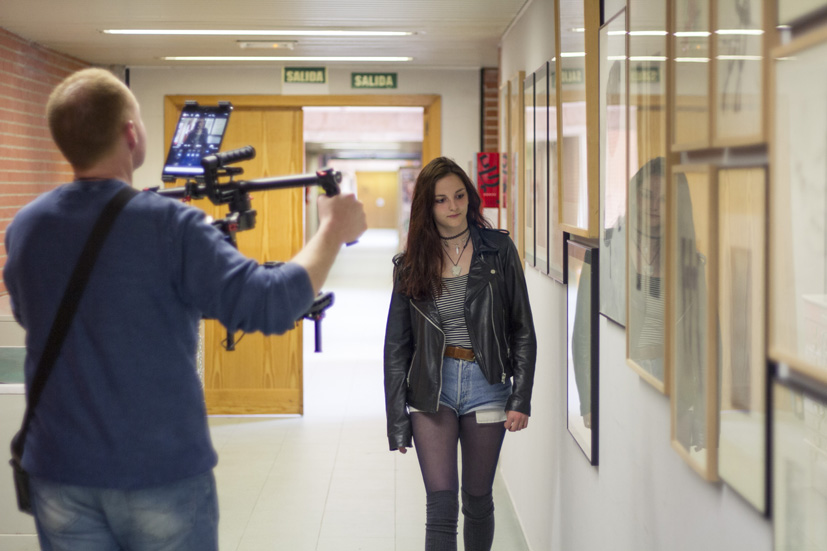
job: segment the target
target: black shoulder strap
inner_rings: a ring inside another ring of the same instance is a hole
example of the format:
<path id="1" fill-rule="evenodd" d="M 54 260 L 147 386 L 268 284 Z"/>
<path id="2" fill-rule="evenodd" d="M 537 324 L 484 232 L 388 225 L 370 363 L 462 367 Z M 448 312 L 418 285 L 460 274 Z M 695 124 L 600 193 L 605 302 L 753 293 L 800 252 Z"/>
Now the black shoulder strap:
<path id="1" fill-rule="evenodd" d="M 128 185 L 122 189 L 107 203 L 93 228 L 76 265 L 66 289 L 54 320 L 41 357 L 34 375 L 31 388 L 28 394 L 27 406 L 21 429 L 12 443 L 12 450 L 18 457 L 22 457 L 25 438 L 33 414 L 69 329 L 87 282 L 102 246 L 117 216 L 128 202 L 140 192 Z"/>

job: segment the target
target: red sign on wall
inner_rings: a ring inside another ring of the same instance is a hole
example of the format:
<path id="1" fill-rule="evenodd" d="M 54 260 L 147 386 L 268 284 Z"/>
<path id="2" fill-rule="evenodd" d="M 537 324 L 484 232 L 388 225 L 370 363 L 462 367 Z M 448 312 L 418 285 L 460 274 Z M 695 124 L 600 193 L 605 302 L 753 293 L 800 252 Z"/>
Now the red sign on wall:
<path id="1" fill-rule="evenodd" d="M 484 152 L 477 154 L 477 181 L 478 191 L 482 199 L 482 204 L 484 208 L 499 208 L 499 180 L 500 176 L 499 163 L 499 153 L 495 152 Z"/>

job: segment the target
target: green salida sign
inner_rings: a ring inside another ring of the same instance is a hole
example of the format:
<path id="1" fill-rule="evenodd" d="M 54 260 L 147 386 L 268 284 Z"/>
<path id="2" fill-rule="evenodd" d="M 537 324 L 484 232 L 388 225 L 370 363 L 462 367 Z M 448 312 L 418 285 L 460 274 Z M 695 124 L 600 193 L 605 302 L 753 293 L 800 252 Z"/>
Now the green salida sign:
<path id="1" fill-rule="evenodd" d="M 351 80 L 351 87 L 355 89 L 373 89 L 382 88 L 386 89 L 390 88 L 397 89 L 397 73 L 361 73 L 353 72 Z"/>
<path id="2" fill-rule="evenodd" d="M 327 82 L 327 67 L 285 67 L 283 73 L 283 83 L 298 83 L 323 84 Z"/>

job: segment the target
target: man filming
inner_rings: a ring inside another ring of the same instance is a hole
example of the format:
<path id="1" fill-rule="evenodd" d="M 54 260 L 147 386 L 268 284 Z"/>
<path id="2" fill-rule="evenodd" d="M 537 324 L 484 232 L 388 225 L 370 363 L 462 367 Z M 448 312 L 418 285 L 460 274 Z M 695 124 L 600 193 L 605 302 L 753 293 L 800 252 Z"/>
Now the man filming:
<path id="1" fill-rule="evenodd" d="M 105 239 L 31 421 L 21 463 L 31 477 L 32 506 L 42 549 L 124 550 L 217 550 L 218 507 L 213 469 L 218 459 L 210 440 L 203 394 L 195 366 L 199 321 L 204 317 L 217 319 L 229 329 L 279 334 L 293 328 L 322 286 L 342 244 L 354 241 L 367 229 L 363 207 L 351 193 L 319 198 L 319 231 L 290 262 L 268 269 L 238 253 L 206 219 L 201 211 L 148 191 L 135 195 L 120 212 Z M 52 92 L 47 105 L 47 117 L 53 139 L 74 170 L 75 180 L 37 198 L 20 211 L 6 232 L 7 261 L 3 272 L 15 316 L 26 331 L 26 387 L 28 392 L 72 271 L 102 209 L 119 191 L 131 185 L 133 173 L 144 161 L 147 137 L 137 101 L 129 89 L 108 71 L 87 68 L 68 77 Z"/>

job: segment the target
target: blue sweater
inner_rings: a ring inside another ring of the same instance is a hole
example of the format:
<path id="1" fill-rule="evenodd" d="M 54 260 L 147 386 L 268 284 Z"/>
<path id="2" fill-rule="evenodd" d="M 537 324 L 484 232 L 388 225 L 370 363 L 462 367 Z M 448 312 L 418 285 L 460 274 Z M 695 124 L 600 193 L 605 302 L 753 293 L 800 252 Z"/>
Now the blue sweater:
<path id="1" fill-rule="evenodd" d="M 291 329 L 313 301 L 313 290 L 306 270 L 290 262 L 278 268 L 265 268 L 240 254 L 206 221 L 202 211 L 147 191 L 133 198 L 115 222 L 93 270 L 83 298 L 33 418 L 25 446 L 23 466 L 34 476 L 66 484 L 127 489 L 163 485 L 208 471 L 218 462 L 208 431 L 204 399 L 195 364 L 199 322 L 202 317 L 217 319 L 229 329 L 281 333 Z M 26 331 L 25 381 L 30 384 L 68 280 L 92 227 L 104 205 L 126 183 L 110 180 L 69 183 L 39 197 L 20 211 L 7 230 L 5 241 L 8 257 L 3 273 L 15 316 Z"/>

